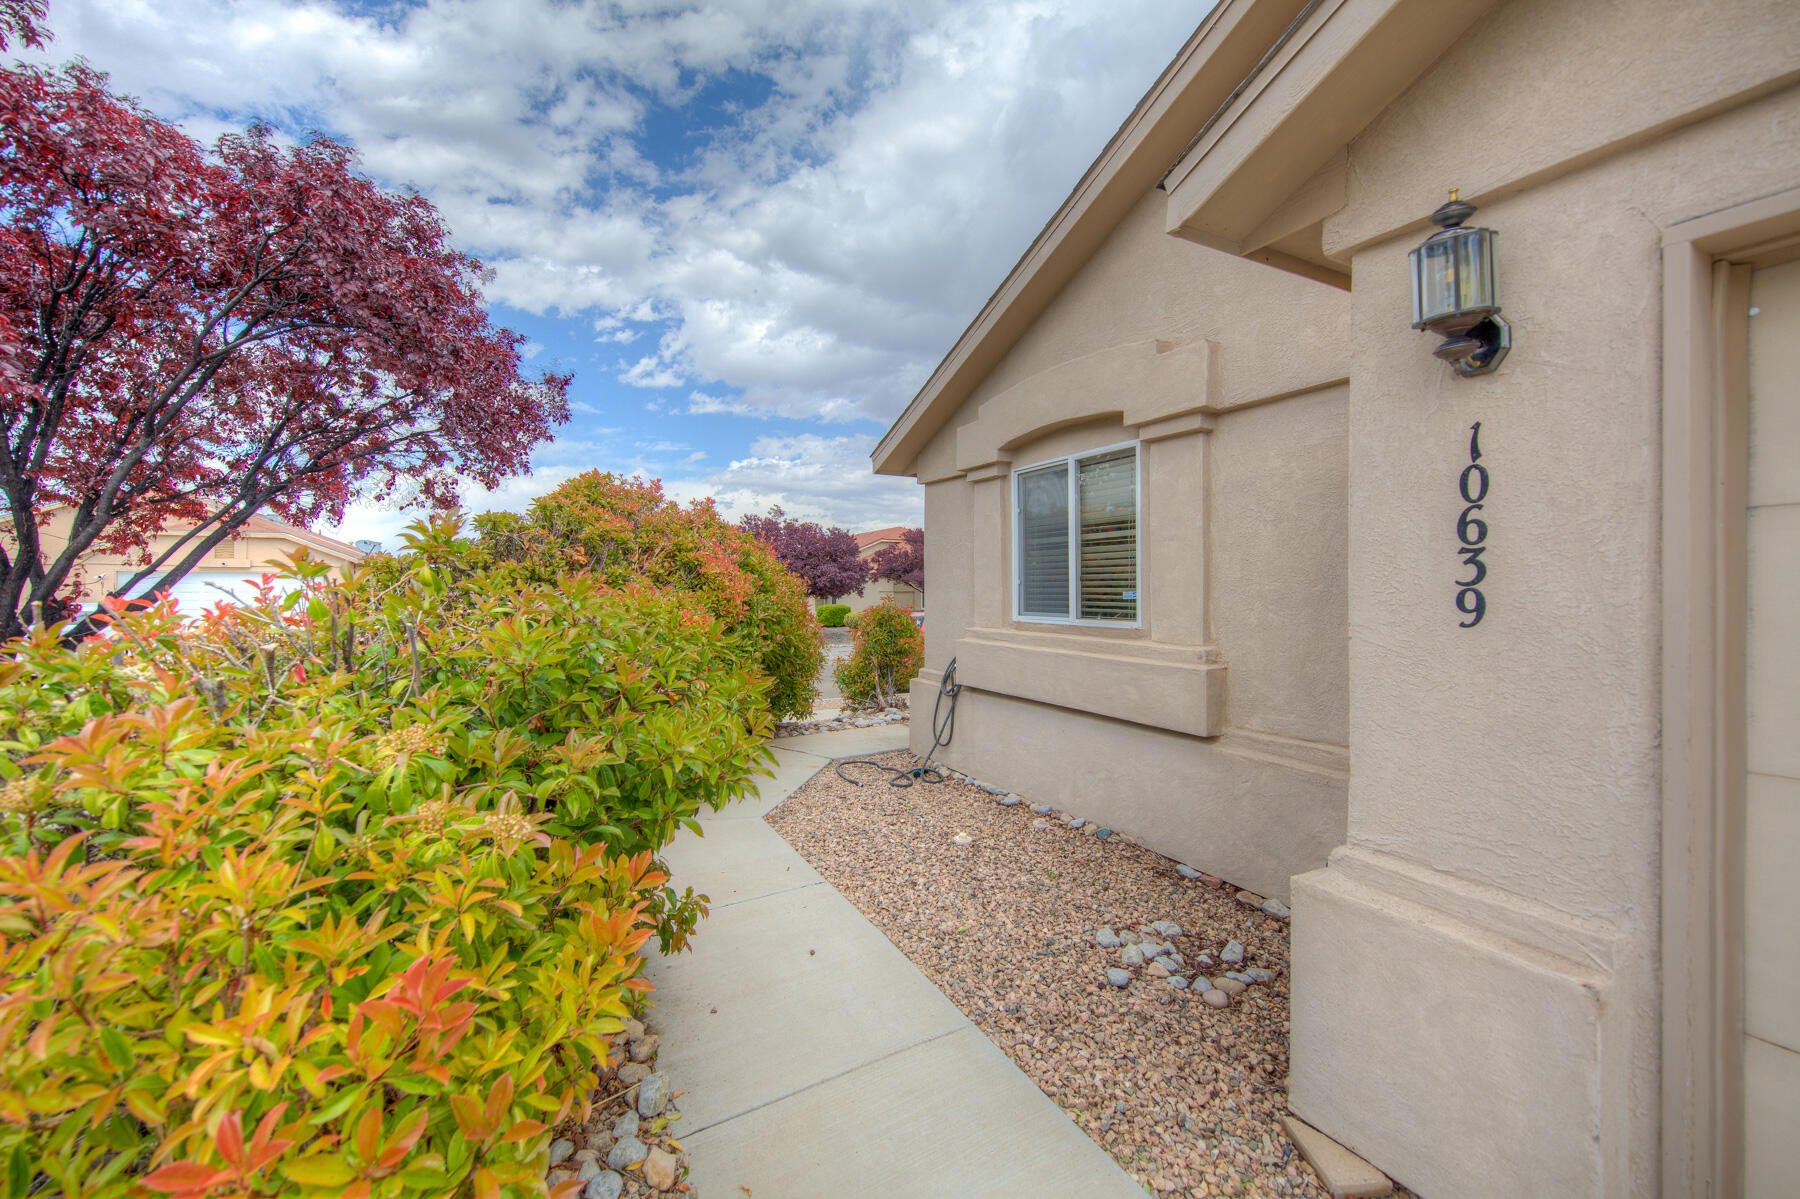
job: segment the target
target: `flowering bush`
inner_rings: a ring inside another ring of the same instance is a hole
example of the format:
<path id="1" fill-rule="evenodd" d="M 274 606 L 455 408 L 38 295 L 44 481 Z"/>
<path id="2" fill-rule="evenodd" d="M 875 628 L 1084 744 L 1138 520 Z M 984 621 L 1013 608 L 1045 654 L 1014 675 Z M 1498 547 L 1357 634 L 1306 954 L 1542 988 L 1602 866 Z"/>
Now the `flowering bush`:
<path id="1" fill-rule="evenodd" d="M 702 609 L 718 620 L 738 651 L 771 681 L 766 702 L 776 718 L 808 715 L 816 695 L 815 679 L 823 663 L 822 638 L 807 605 L 803 582 L 779 562 L 770 549 L 748 533 L 725 522 L 708 499 L 682 507 L 664 497 L 661 484 L 591 471 L 570 480 L 534 503 L 528 515 L 494 514 L 477 517 L 481 549 L 495 560 L 513 564 L 528 578 L 545 581 L 577 572 L 588 573 L 617 588 L 639 583 L 697 600 Z"/>
<path id="2" fill-rule="evenodd" d="M 742 794 L 766 758 L 766 682 L 741 669 L 710 616 L 648 591 L 610 589 L 591 577 L 535 587 L 477 568 L 477 551 L 441 521 L 411 533 L 412 552 L 332 587 L 317 564 L 297 560 L 302 590 L 214 611 L 184 630 L 167 604 L 121 620 L 111 636 L 69 653 L 49 634 L 9 645 L 0 666 L 0 1166 L 13 1194 L 52 1190 L 87 1196 L 539 1195 L 549 1129 L 568 1115 L 586 1116 L 613 1033 L 631 1007 L 648 938 L 678 950 L 704 911 L 704 897 L 675 894 L 653 853 L 698 812 Z"/>
<path id="3" fill-rule="evenodd" d="M 890 600 L 860 611 L 852 653 L 835 667 L 834 678 L 846 700 L 854 704 L 886 706 L 896 700 L 922 666 L 924 653 L 923 635 L 907 611 Z"/>

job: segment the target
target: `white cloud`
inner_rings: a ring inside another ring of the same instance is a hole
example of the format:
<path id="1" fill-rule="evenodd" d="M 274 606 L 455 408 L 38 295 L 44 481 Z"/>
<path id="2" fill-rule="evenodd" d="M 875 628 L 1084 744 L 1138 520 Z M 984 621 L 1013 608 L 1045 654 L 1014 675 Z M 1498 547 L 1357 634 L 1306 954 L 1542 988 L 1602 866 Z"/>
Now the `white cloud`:
<path id="1" fill-rule="evenodd" d="M 596 340 L 602 343 L 629 344 L 641 335 L 640 331 L 625 327 L 624 319 L 616 316 L 604 316 L 592 322 Z"/>
<path id="2" fill-rule="evenodd" d="M 771 415 L 765 410 L 732 398 L 714 396 L 700 391 L 690 392 L 688 407 L 684 410 L 689 415 L 710 415 L 721 414 L 764 417 Z"/>
<path id="3" fill-rule="evenodd" d="M 489 296 L 534 312 L 596 312 L 595 337 L 626 344 L 649 322 L 670 322 L 660 350 L 622 370 L 626 383 L 657 388 L 694 384 L 737 392 L 737 409 L 825 420 L 892 419 L 1208 7 L 1206 0 L 1171 5 L 1155 0 L 1004 0 L 975 6 L 932 0 L 746 0 L 696 11 L 653 1 L 434 0 L 357 10 L 321 0 L 61 0 L 54 6 L 55 55 L 82 53 L 115 72 L 116 82 L 207 135 L 260 114 L 296 132 L 318 124 L 353 138 L 374 174 L 419 188 L 439 205 L 459 239 L 495 265 Z M 681 109 L 727 70 L 765 78 L 769 93 L 735 114 Z M 691 159 L 661 166 L 647 159 L 637 134 L 655 106 L 676 110 Z"/>
<path id="4" fill-rule="evenodd" d="M 539 465 L 526 474 L 503 480 L 493 489 L 466 480 L 459 490 L 464 510 L 473 513 L 496 511 L 524 512 L 533 501 L 548 493 L 568 480 L 593 468 L 584 464 Z"/>
<path id="5" fill-rule="evenodd" d="M 922 490 L 912 480 L 873 476 L 869 471 L 869 454 L 877 438 L 865 435 L 826 437 L 813 434 L 759 437 L 752 442 L 748 456 L 730 462 L 724 469 L 698 478 L 664 479 L 669 494 L 684 501 L 710 495 L 732 519 L 780 505 L 790 516 L 859 530 L 900 524 L 919 525 L 923 518 Z"/>
<path id="6" fill-rule="evenodd" d="M 489 298 L 532 312 L 579 318 L 597 346 L 629 346 L 611 373 L 643 389 L 659 422 L 738 416 L 884 424 L 898 413 L 1206 10 L 1212 0 L 989 0 L 725 0 L 704 9 L 653 0 L 54 0 L 52 58 L 85 55 L 127 90 L 207 139 L 261 117 L 294 136 L 319 127 L 353 139 L 369 172 L 395 186 L 416 186 L 440 208 L 458 243 L 494 266 Z M 782 505 L 798 516 L 859 528 L 920 521 L 918 488 L 869 474 L 870 436 L 818 435 L 760 437 L 723 467 L 708 471 L 699 450 L 665 470 L 671 494 L 716 496 L 735 515 Z M 582 469 L 642 465 L 609 441 L 620 430 L 588 430 L 543 449 L 531 474 L 464 496 L 470 507 L 520 507 Z M 392 540 L 411 515 L 356 507 L 343 534 Z M 718 79 L 758 81 L 729 112 L 700 102 Z M 728 453 L 685 426 L 673 435 Z M 598 405 L 578 399 L 573 410 L 594 417 Z"/>
<path id="7" fill-rule="evenodd" d="M 642 464 L 619 472 L 661 478 L 670 498 L 683 503 L 711 496 L 729 520 L 764 511 L 777 504 L 795 518 L 860 530 L 897 525 L 919 526 L 923 520 L 922 491 L 914 481 L 871 475 L 868 456 L 876 439 L 867 435 L 827 437 L 803 434 L 755 438 L 747 455 L 714 472 L 692 475 Z M 526 511 L 531 502 L 594 465 L 578 462 L 545 463 L 490 490 L 467 481 L 458 489 L 465 512 Z M 416 510 L 401 510 L 392 505 L 353 504 L 341 524 L 324 532 L 345 539 L 371 538 L 397 549 L 401 530 L 422 514 Z M 706 453 L 695 451 L 680 462 L 683 467 L 705 462 Z M 649 451 L 680 447 L 648 446 Z"/>
<path id="8" fill-rule="evenodd" d="M 657 356 L 652 355 L 641 359 L 617 375 L 619 381 L 638 387 L 656 389 L 680 386 L 686 381 L 684 375 L 666 364 Z"/>

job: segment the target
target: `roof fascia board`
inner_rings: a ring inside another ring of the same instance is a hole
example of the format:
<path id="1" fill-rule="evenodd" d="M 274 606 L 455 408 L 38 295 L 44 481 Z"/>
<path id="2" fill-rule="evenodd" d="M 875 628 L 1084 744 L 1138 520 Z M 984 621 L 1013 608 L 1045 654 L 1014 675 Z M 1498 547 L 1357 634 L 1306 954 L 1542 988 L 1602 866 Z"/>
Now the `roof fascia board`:
<path id="1" fill-rule="evenodd" d="M 284 532 L 269 531 L 252 533 L 246 535 L 284 538 L 331 555 L 335 557 L 343 557 L 352 562 L 361 561 L 366 555 L 345 543 L 334 543 L 317 539 L 316 536 L 304 531 Z"/>
<path id="2" fill-rule="evenodd" d="M 336 557 L 342 557 L 351 562 L 362 561 L 367 555 L 348 543 L 337 541 L 298 527 L 266 517 L 260 517 L 267 527 L 255 528 L 241 527 L 238 532 L 241 537 L 263 537 L 289 540 Z"/>
<path id="3" fill-rule="evenodd" d="M 1305 0 L 1220 0 L 1103 150 L 870 455 L 877 474 L 910 475 L 917 454 L 1091 256 L 1129 210 L 1152 187 L 1202 123 L 1213 114 L 1305 4 Z"/>
<path id="4" fill-rule="evenodd" d="M 1497 0 L 1336 0 L 1320 5 L 1208 133 L 1169 173 L 1167 228 L 1172 234 L 1240 255 L 1258 247 L 1249 243 L 1273 213 L 1337 154 L 1495 4 Z"/>

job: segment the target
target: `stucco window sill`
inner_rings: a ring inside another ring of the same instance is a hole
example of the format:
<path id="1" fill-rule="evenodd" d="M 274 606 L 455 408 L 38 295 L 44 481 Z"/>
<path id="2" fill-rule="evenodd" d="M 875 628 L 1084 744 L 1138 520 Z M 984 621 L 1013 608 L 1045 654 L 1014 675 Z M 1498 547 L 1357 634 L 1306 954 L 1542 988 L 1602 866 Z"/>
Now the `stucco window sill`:
<path id="1" fill-rule="evenodd" d="M 1177 646 L 1141 640 L 1124 640 L 1064 629 L 1048 631 L 975 627 L 957 642 L 958 682 L 983 690 L 1197 736 L 1214 738 L 1224 730 L 1226 667 L 1213 646 Z"/>

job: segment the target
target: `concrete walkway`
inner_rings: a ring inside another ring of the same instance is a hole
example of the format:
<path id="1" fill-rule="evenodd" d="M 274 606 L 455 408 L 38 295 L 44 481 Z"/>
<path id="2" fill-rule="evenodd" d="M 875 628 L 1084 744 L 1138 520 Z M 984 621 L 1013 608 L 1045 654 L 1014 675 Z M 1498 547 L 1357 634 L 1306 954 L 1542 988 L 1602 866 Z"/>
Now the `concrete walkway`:
<path id="1" fill-rule="evenodd" d="M 666 852 L 677 889 L 691 885 L 713 901 L 691 953 L 653 960 L 647 974 L 657 989 L 650 1024 L 665 1037 L 657 1063 L 682 1095 L 676 1135 L 691 1153 L 693 1184 L 703 1199 L 793 1199 L 993 1197 L 1142 1197 L 1143 1192 L 876 929 L 761 819 L 766 813 L 831 760 L 906 747 L 907 725 L 776 740 L 777 769 L 755 798 L 702 818 L 704 838 L 685 833 Z"/>

